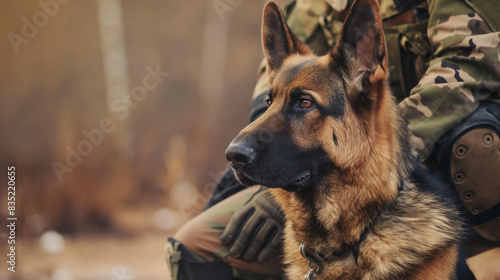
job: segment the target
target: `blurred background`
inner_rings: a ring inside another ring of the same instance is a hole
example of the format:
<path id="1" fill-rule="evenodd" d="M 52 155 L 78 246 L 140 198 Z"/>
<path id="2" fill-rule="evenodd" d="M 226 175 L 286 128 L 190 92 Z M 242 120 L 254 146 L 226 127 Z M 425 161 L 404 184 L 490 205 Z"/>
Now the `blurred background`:
<path id="1" fill-rule="evenodd" d="M 248 121 L 248 109 L 258 67 L 262 59 L 260 32 L 261 11 L 266 1 L 222 0 L 185 1 L 157 0 L 30 0 L 14 1 L 0 0 L 0 95 L 0 108 L 2 135 L 0 139 L 1 182 L 4 187 L 0 192 L 0 216 L 2 223 L 7 224 L 7 166 L 16 166 L 16 273 L 7 271 L 8 233 L 5 225 L 0 225 L 0 279 L 49 279 L 53 280 L 86 279 L 168 279 L 163 254 L 164 241 L 189 219 L 202 211 L 204 204 L 227 165 L 224 154 L 227 144 Z"/>

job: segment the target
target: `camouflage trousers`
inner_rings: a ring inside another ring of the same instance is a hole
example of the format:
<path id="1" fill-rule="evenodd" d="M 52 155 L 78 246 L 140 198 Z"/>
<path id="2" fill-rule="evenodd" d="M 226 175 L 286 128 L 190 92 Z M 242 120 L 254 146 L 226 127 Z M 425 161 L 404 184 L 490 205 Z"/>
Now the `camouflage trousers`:
<path id="1" fill-rule="evenodd" d="M 199 259 L 199 261 L 209 263 L 223 263 L 229 266 L 233 277 L 237 279 L 260 280 L 267 280 L 282 279 L 283 271 L 283 267 L 281 257 L 282 253 L 280 251 L 268 261 L 263 263 L 256 260 L 252 262 L 247 262 L 230 256 L 228 248 L 221 243 L 220 237 L 226 226 L 230 220 L 232 215 L 248 201 L 253 194 L 259 190 L 258 188 L 248 188 L 233 195 L 213 206 L 185 224 L 174 236 L 174 239 L 185 247 Z M 171 253 L 176 250 L 179 244 L 173 244 L 167 243 L 167 264 L 171 272 L 173 280 L 184 279 L 178 275 L 176 260 Z"/>

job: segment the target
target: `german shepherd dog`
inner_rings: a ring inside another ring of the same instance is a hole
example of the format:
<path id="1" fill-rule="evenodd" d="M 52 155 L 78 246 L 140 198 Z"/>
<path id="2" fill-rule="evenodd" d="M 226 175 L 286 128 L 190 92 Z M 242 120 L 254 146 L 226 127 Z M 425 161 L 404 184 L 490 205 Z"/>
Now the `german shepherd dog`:
<path id="1" fill-rule="evenodd" d="M 285 213 L 284 259 L 287 279 L 440 279 L 456 279 L 459 268 L 459 243 L 463 232 L 459 213 L 454 200 L 441 194 L 439 190 L 448 188 L 418 164 L 417 155 L 409 140 L 409 132 L 387 83 L 388 71 L 387 52 L 377 0 L 356 0 L 345 22 L 340 41 L 326 55 L 318 57 L 293 34 L 277 4 L 269 1 L 264 8 L 262 32 L 268 79 L 272 86 L 267 101 L 269 106 L 265 113 L 242 130 L 225 151 L 239 181 L 246 186 L 265 185 Z"/>

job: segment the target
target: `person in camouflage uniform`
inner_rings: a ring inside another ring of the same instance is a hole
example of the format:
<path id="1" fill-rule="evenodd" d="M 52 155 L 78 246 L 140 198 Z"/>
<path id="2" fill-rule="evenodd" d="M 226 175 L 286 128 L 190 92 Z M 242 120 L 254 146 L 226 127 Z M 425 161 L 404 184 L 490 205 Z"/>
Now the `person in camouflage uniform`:
<path id="1" fill-rule="evenodd" d="M 442 173 L 456 188 L 478 233 L 491 240 L 500 241 L 500 176 L 498 172 L 500 141 L 498 136 L 500 124 L 500 82 L 500 6 L 486 0 L 379 0 L 389 56 L 390 85 L 411 131 L 413 143 L 418 150 L 422 160 Z M 174 279 L 281 279 L 280 244 L 283 216 L 265 190 L 257 187 L 246 188 L 237 182 L 229 168 L 207 205 L 207 210 L 184 226 L 167 244 L 167 261 Z M 344 20 L 353 0 L 296 0 L 284 7 L 288 23 L 293 32 L 317 54 L 322 55 L 338 41 Z M 500 274 L 494 263 L 500 261 L 500 248 L 495 248 L 468 261 L 477 279 Z M 258 72 L 258 81 L 253 94 L 250 115 L 252 122 L 267 109 L 265 99 L 269 90 L 265 68 L 267 63 L 263 61 Z M 475 171 L 490 171 L 494 167 L 493 177 L 478 185 L 474 178 Z M 473 161 L 471 170 L 471 156 L 492 155 L 487 160 Z M 468 165 L 462 166 L 465 155 L 469 155 Z M 468 135 L 474 139 L 468 142 L 463 140 Z M 488 245 L 493 248 L 500 245 L 493 242 Z M 455 172 L 457 166 L 462 168 L 460 172 Z"/>

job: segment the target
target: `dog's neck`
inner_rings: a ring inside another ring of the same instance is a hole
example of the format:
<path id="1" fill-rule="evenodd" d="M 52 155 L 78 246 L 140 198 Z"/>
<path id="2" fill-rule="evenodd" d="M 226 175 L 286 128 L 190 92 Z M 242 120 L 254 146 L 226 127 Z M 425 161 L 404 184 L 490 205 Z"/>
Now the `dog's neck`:
<path id="1" fill-rule="evenodd" d="M 399 176 L 392 174 L 396 171 L 395 166 L 393 171 L 385 174 L 378 174 L 368 175 L 350 174 L 346 171 L 334 171 L 330 178 L 323 180 L 324 184 L 313 186 L 299 193 L 291 193 L 278 189 L 270 190 L 283 209 L 295 238 L 299 244 L 302 243 L 308 248 L 326 256 L 332 253 L 345 251 L 359 243 L 364 233 L 374 221 L 378 218 L 379 214 L 395 200 L 400 189 L 402 181 Z M 384 187 L 384 190 L 376 189 L 378 187 Z M 363 181 L 362 178 L 371 178 Z M 344 201 L 350 201 L 349 205 Z"/>
<path id="2" fill-rule="evenodd" d="M 337 254 L 336 247 L 328 246 L 327 242 L 336 242 L 337 236 L 328 236 L 324 235 L 318 238 L 324 232 L 309 229 L 309 234 L 304 236 L 295 226 L 296 222 L 288 220 L 286 226 L 286 241 L 285 252 L 293 262 L 295 268 L 291 273 L 296 276 L 289 279 L 296 279 L 307 273 L 307 262 L 311 262 L 309 268 L 322 277 L 317 279 L 361 279 L 362 274 L 356 274 L 356 268 L 361 268 L 358 272 L 362 273 L 364 268 L 369 267 L 375 271 L 383 271 L 388 269 L 395 273 L 390 279 L 400 279 L 402 275 L 396 276 L 398 272 L 411 270 L 419 266 L 422 259 L 417 256 L 427 256 L 450 245 L 460 238 L 461 234 L 459 212 L 452 207 L 447 207 L 441 199 L 431 192 L 423 192 L 415 183 L 413 178 L 406 181 L 395 200 L 379 214 L 363 233 L 356 243 L 347 248 L 348 254 L 342 255 Z M 330 271 L 330 275 L 337 275 L 337 277 L 324 278 L 324 271 Z M 302 250 L 299 245 L 303 242 L 300 238 L 306 240 Z M 304 258 L 297 254 L 300 250 Z M 373 260 L 373 256 L 379 257 Z"/>
<path id="3" fill-rule="evenodd" d="M 374 224 L 376 219 L 378 219 L 380 212 L 385 210 L 381 210 L 376 216 L 371 218 L 369 224 L 364 228 L 358 238 L 356 233 L 352 238 L 357 240 L 353 243 L 349 243 L 345 242 L 339 245 L 340 249 L 335 248 L 325 252 L 320 252 L 314 251 L 306 247 L 306 245 L 302 243 L 300 244 L 300 248 L 302 256 L 318 265 L 322 262 L 328 262 L 338 260 L 342 260 L 346 258 L 351 254 L 357 255 L 359 252 L 359 246 L 365 239 L 370 231 L 372 224 Z M 405 187 L 404 181 L 401 181 L 398 189 L 398 193 L 402 191 Z M 343 235 L 338 235 L 339 238 Z"/>
<path id="4" fill-rule="evenodd" d="M 298 244 L 302 243 L 308 248 L 313 248 L 324 254 L 334 251 L 341 251 L 347 246 L 352 246 L 358 242 L 366 228 L 373 224 L 383 210 L 396 200 L 402 181 L 406 180 L 412 172 L 412 165 L 415 161 L 415 154 L 411 146 L 407 145 L 409 132 L 402 118 L 394 113 L 390 119 L 384 119 L 380 122 L 392 123 L 392 134 L 377 135 L 378 131 L 374 129 L 369 133 L 374 133 L 373 138 L 380 142 L 371 144 L 379 148 L 366 151 L 366 157 L 358 165 L 345 168 L 335 168 L 325 177 L 320 179 L 313 185 L 299 193 L 289 192 L 282 189 L 271 189 L 270 191 L 282 208 L 290 225 L 291 230 Z M 395 105 L 386 105 L 388 110 L 396 110 Z M 401 149 L 394 149 L 398 145 Z"/>

